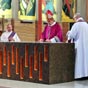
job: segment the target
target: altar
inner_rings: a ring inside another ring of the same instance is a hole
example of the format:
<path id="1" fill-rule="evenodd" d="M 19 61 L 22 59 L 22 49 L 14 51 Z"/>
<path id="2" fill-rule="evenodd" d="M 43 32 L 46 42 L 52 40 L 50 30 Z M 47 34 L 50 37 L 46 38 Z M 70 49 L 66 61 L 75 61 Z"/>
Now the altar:
<path id="1" fill-rule="evenodd" d="M 21 43 L 16 42 L 12 43 L 14 42 L 8 43 L 10 42 L 0 42 L 0 78 L 5 79 L 15 80 L 31 82 L 42 83 L 49 84 L 58 83 L 69 82 L 74 80 L 74 74 L 75 56 L 74 43 L 47 43 L 29 42 L 19 42 Z"/>

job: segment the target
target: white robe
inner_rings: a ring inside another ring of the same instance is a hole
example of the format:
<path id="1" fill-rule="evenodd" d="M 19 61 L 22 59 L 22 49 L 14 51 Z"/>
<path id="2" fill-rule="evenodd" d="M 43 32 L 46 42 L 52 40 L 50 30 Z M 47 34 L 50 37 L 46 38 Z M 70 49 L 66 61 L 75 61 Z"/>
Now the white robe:
<path id="1" fill-rule="evenodd" d="M 75 23 L 72 27 L 71 31 L 69 31 L 67 35 L 68 35 L 69 39 L 74 39 L 75 45 L 76 56 L 75 63 L 75 78 L 79 78 L 86 77 L 88 76 L 88 24 L 85 22 L 79 22 Z"/>
<path id="2" fill-rule="evenodd" d="M 8 38 L 12 32 L 13 31 L 9 32 L 7 31 L 3 33 L 2 32 L 1 38 L 1 42 L 9 42 Z M 18 36 L 16 32 L 14 36 L 13 35 L 14 42 L 20 42 L 20 38 Z"/>

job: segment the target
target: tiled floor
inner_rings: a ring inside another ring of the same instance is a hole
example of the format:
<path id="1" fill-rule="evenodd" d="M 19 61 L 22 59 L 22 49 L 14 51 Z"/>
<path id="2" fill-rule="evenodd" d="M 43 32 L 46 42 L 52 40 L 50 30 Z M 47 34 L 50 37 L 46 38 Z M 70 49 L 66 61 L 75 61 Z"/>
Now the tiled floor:
<path id="1" fill-rule="evenodd" d="M 88 80 L 76 81 L 64 83 L 61 83 L 49 85 L 45 84 L 33 83 L 29 82 L 17 81 L 12 80 L 0 79 L 0 88 L 88 88 Z"/>

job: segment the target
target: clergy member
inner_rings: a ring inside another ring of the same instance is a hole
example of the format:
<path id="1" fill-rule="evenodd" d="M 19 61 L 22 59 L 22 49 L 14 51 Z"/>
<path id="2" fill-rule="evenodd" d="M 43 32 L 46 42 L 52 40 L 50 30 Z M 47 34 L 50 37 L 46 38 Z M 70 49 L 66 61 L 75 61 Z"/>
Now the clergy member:
<path id="1" fill-rule="evenodd" d="M 62 42 L 63 40 L 62 30 L 60 25 L 56 22 L 55 21 L 53 17 L 53 13 L 49 10 L 47 10 L 46 13 L 46 18 L 48 23 L 47 24 L 44 29 L 44 30 L 41 35 L 40 42 L 52 42 L 50 43 Z"/>
<path id="2" fill-rule="evenodd" d="M 8 23 L 6 31 L 3 33 L 2 33 L 1 37 L 1 41 L 4 42 L 20 42 L 20 38 L 18 37 L 17 33 L 13 32 L 12 30 L 12 26 L 13 25 L 9 24 Z"/>
<path id="3" fill-rule="evenodd" d="M 73 18 L 74 18 L 74 19 L 76 23 L 74 23 L 70 31 L 69 30 L 67 34 L 68 38 L 68 42 L 70 40 L 74 40 L 75 46 L 76 57 L 75 62 L 75 79 L 84 78 L 84 77 L 88 77 L 88 25 L 81 16 L 80 13 L 76 13 Z"/>

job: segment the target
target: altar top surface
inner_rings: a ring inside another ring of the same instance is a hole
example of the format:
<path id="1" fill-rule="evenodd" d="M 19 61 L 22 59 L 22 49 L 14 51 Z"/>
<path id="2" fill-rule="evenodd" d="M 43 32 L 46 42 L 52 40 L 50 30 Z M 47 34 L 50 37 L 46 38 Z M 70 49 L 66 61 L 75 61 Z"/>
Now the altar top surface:
<path id="1" fill-rule="evenodd" d="M 1 43 L 31 43 L 36 44 L 34 43 L 38 44 L 36 43 L 41 44 L 75 44 L 73 43 L 68 43 L 64 42 L 52 43 L 46 42 L 42 42 L 30 41 L 23 41 L 21 42 L 0 42 Z"/>

